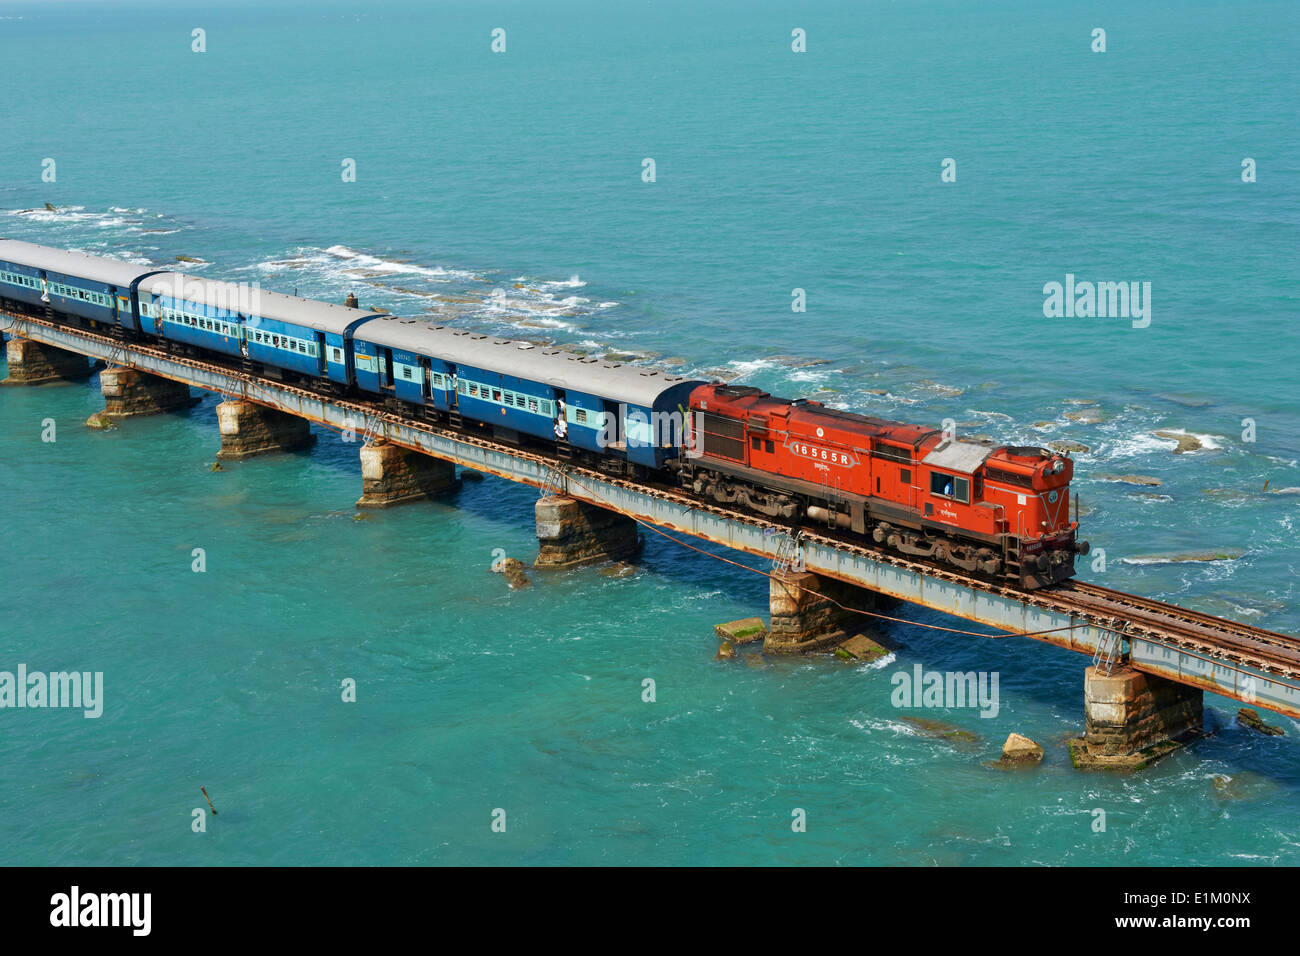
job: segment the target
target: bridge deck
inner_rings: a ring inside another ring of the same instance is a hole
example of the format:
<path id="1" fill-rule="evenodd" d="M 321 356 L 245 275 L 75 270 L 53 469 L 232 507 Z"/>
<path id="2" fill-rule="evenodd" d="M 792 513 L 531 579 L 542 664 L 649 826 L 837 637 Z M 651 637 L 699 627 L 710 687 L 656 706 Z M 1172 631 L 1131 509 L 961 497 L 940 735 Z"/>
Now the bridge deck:
<path id="1" fill-rule="evenodd" d="M 1050 589 L 1028 592 L 908 560 L 826 532 L 804 531 L 799 540 L 807 570 L 1014 634 L 1025 635 L 1090 656 L 1115 639 L 1133 667 L 1294 717 L 1300 717 L 1300 639 L 1075 580 Z M 617 510 L 650 524 L 765 558 L 774 558 L 787 538 L 760 517 L 700 502 L 674 489 L 637 483 L 576 467 L 549 454 L 522 449 L 384 410 L 381 404 L 333 397 L 257 376 L 217 362 L 179 356 L 149 344 L 131 342 L 14 313 L 0 312 L 0 330 L 226 395 L 259 403 L 337 430 L 349 429 L 513 481 L 555 490 L 596 505 Z"/>

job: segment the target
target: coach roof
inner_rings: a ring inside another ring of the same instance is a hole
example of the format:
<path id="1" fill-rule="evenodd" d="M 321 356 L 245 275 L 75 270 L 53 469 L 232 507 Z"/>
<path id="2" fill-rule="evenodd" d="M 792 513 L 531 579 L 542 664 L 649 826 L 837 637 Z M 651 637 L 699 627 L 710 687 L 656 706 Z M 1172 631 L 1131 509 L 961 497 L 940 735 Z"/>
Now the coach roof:
<path id="1" fill-rule="evenodd" d="M 325 332 L 340 333 L 357 320 L 375 317 L 377 313 L 327 302 L 305 299 L 266 290 L 245 284 L 223 282 L 192 275 L 170 272 L 151 277 L 141 284 L 141 290 L 227 310 L 287 323 Z"/>
<path id="2" fill-rule="evenodd" d="M 380 316 L 358 328 L 355 339 L 428 356 L 458 365 L 470 366 L 577 392 L 587 393 L 628 404 L 651 408 L 663 392 L 692 380 L 656 369 L 584 357 L 557 347 L 495 337 L 462 329 L 453 329 L 420 319 Z"/>
<path id="3" fill-rule="evenodd" d="M 79 252 L 69 251 L 18 240 L 0 239 L 0 260 L 61 274 L 78 277 L 128 290 L 133 280 L 153 270 L 149 267 Z"/>

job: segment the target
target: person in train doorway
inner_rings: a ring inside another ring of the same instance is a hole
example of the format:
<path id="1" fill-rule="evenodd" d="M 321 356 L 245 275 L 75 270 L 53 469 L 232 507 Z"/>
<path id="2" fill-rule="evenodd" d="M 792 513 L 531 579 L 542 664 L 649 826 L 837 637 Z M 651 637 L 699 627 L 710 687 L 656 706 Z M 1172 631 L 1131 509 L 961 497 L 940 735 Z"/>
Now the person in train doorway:
<path id="1" fill-rule="evenodd" d="M 565 403 L 563 399 L 557 399 L 557 413 L 554 422 L 554 433 L 558 440 L 567 440 L 567 413 Z"/>

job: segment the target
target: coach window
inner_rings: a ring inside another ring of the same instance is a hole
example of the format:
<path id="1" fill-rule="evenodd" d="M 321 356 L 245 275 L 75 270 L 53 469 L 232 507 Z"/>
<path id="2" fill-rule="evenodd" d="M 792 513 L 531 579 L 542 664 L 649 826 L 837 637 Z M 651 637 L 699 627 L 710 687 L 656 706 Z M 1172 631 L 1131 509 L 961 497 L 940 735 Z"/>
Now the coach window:
<path id="1" fill-rule="evenodd" d="M 969 479 L 938 472 L 931 472 L 931 495 L 945 497 L 964 503 L 969 503 Z"/>

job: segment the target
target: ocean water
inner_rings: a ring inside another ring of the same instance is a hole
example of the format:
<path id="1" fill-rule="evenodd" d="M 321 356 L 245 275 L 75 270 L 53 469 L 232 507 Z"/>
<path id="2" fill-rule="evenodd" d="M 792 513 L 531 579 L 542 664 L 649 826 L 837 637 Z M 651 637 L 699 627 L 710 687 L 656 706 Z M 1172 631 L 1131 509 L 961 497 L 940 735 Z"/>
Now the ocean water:
<path id="1" fill-rule="evenodd" d="M 558 3 L 3 4 L 0 35 L 7 71 L 0 159 L 0 235 L 151 263 L 200 256 L 200 274 L 452 320 L 467 327 L 618 352 L 834 405 L 1028 443 L 1074 439 L 1086 537 L 1108 554 L 1104 572 L 1080 561 L 1081 577 L 1296 634 L 1300 430 L 1298 298 L 1300 9 L 1293 3 L 1091 4 L 1086 12 L 1051 3 Z M 490 478 L 447 499 L 352 519 L 361 486 L 356 448 L 323 431 L 312 450 L 209 470 L 218 446 L 213 395 L 192 410 L 91 433 L 80 423 L 103 404 L 91 383 L 0 391 L 1 669 L 103 671 L 105 712 L 0 711 L 0 862 L 36 864 L 1294 864 L 1300 861 L 1300 723 L 1276 717 L 1289 736 L 1263 739 L 1235 726 L 1236 703 L 1206 696 L 1211 736 L 1133 777 L 1083 775 L 1070 768 L 1063 741 L 1081 729 L 1084 658 L 1024 639 L 984 640 L 889 623 L 898 653 L 873 667 L 818 660 L 714 660 L 713 624 L 766 611 L 766 580 L 650 534 L 635 576 L 616 580 L 589 569 L 542 575 L 516 593 L 488 569 L 496 550 L 532 559 L 534 491 Z M 891 705 L 892 675 L 915 667 L 999 674 L 1000 710 L 907 710 Z M 1066 278 L 1151 283 L 1151 325 L 1110 318 L 1045 318 L 1043 286 Z M 1045 744 L 1043 766 L 1014 775 L 986 768 L 1012 730 Z M 907 716 L 943 720 L 978 736 L 960 745 L 919 734 Z M 1160 555 L 1239 549 L 1238 560 L 1171 564 Z M 203 785 L 219 812 L 202 835 L 190 830 Z M 1162 428 L 1200 436 L 1202 450 L 1176 455 Z M 1159 477 L 1158 489 L 1104 480 L 1129 473 Z M 926 609 L 903 609 L 916 622 L 964 626 Z M 792 29 L 806 30 L 807 53 L 791 52 Z M 1106 53 L 1091 52 L 1093 28 L 1106 29 Z"/>

